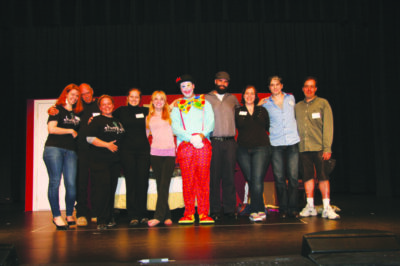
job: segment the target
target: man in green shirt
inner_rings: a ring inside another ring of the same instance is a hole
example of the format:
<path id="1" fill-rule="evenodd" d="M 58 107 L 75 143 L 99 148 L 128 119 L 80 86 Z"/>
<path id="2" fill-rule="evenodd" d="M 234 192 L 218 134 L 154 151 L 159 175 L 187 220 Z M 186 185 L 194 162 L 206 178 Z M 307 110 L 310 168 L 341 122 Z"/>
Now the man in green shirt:
<path id="1" fill-rule="evenodd" d="M 322 217 L 329 219 L 338 219 L 341 217 L 330 207 L 330 188 L 329 177 L 325 172 L 324 165 L 324 161 L 331 159 L 331 148 L 333 137 L 333 117 L 331 108 L 327 100 L 316 96 L 317 86 L 317 80 L 313 77 L 306 77 L 303 88 L 305 99 L 296 104 L 295 110 L 298 129 L 300 137 L 299 149 L 300 153 L 300 157 L 303 167 L 303 180 L 307 198 L 307 204 L 304 209 L 300 212 L 300 217 L 316 216 L 317 212 L 314 206 L 314 189 L 315 185 L 314 176 L 314 169 L 315 169 L 319 184 L 319 188 L 322 194 L 323 208 Z"/>

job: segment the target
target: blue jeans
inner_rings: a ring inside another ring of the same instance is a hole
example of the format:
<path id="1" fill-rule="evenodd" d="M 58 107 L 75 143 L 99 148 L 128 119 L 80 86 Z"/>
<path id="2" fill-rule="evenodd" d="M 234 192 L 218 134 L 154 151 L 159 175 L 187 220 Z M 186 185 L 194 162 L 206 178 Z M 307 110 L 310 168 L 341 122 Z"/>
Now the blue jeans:
<path id="1" fill-rule="evenodd" d="M 272 146 L 272 161 L 273 171 L 279 204 L 279 208 L 281 212 L 293 212 L 298 210 L 298 176 L 299 154 L 298 143 L 293 145 L 283 146 Z M 286 185 L 286 177 L 288 181 L 288 185 Z M 285 163 L 286 165 L 286 172 L 285 169 Z"/>
<path id="2" fill-rule="evenodd" d="M 61 216 L 59 201 L 59 189 L 61 178 L 63 174 L 66 193 L 65 199 L 66 205 L 66 216 L 72 216 L 76 197 L 76 185 L 77 163 L 77 155 L 75 151 L 61 148 L 45 146 L 44 150 L 43 157 L 49 176 L 48 197 L 53 217 Z"/>
<path id="3" fill-rule="evenodd" d="M 243 174 L 249 185 L 251 201 L 250 206 L 251 212 L 265 212 L 265 207 L 263 199 L 264 181 L 265 176 L 270 162 L 271 154 L 271 148 L 268 146 L 261 146 L 253 148 L 247 148 L 239 146 L 237 152 L 237 160 L 239 164 Z"/>

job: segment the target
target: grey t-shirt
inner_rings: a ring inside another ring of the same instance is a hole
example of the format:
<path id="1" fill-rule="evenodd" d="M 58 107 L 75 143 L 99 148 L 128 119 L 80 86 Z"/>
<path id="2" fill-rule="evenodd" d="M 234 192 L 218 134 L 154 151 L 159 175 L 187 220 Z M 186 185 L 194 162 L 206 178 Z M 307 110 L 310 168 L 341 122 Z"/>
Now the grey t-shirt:
<path id="1" fill-rule="evenodd" d="M 214 113 L 215 121 L 215 125 L 214 130 L 211 137 L 230 137 L 236 135 L 235 120 L 235 109 L 240 106 L 239 102 L 235 96 L 229 93 L 225 93 L 221 101 L 216 95 L 214 91 L 213 91 L 205 95 L 206 100 L 210 102 L 212 106 Z"/>

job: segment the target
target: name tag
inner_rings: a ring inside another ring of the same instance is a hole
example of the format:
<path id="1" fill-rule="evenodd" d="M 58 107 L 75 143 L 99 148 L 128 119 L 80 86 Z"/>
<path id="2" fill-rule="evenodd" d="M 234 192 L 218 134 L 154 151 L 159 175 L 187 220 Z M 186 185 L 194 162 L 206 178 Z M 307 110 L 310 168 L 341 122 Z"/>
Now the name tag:
<path id="1" fill-rule="evenodd" d="M 144 114 L 142 113 L 138 114 L 136 114 L 136 118 L 144 118 Z"/>
<path id="2" fill-rule="evenodd" d="M 93 115 L 91 116 L 95 117 L 100 115 L 100 113 L 98 112 L 96 112 L 91 114 Z"/>
<path id="3" fill-rule="evenodd" d="M 239 114 L 241 116 L 246 116 L 247 115 L 247 111 L 240 111 Z"/>
<path id="4" fill-rule="evenodd" d="M 315 119 L 321 118 L 321 117 L 320 113 L 312 113 L 312 118 Z"/>

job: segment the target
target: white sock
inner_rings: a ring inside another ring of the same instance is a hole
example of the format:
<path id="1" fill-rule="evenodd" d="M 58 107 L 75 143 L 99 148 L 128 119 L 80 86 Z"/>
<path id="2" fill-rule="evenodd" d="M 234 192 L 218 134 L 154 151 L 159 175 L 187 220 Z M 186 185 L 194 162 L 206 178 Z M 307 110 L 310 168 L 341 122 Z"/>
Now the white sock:
<path id="1" fill-rule="evenodd" d="M 328 198 L 321 200 L 323 201 L 323 205 L 324 209 L 327 209 L 330 205 L 330 199 Z"/>
<path id="2" fill-rule="evenodd" d="M 307 205 L 311 206 L 309 207 L 314 207 L 314 199 L 312 198 L 307 198 Z"/>

